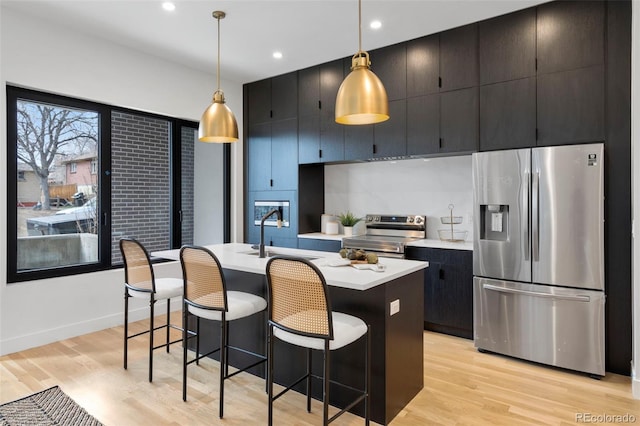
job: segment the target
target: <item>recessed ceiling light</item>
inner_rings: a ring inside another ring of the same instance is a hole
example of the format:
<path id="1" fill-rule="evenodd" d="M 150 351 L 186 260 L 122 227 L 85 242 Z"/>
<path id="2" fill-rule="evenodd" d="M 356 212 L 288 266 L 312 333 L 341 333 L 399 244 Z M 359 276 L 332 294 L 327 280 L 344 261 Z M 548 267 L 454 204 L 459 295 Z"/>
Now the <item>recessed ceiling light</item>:
<path id="1" fill-rule="evenodd" d="M 166 1 L 168 2 L 163 2 L 162 5 L 163 9 L 167 11 L 174 11 L 176 7 L 174 3 L 170 2 Z"/>
<path id="2" fill-rule="evenodd" d="M 282 52 L 277 51 L 273 53 L 273 57 L 276 59 L 281 59 L 283 56 Z"/>
<path id="3" fill-rule="evenodd" d="M 382 25 L 381 21 L 377 20 L 375 20 L 370 23 L 370 28 L 375 29 L 380 29 Z"/>

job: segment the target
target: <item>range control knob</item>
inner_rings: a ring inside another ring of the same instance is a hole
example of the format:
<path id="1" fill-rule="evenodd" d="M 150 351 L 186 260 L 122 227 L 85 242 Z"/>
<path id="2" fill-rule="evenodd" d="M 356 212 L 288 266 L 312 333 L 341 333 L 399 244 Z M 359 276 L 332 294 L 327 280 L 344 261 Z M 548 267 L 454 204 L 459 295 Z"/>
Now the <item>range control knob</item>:
<path id="1" fill-rule="evenodd" d="M 373 221 L 373 217 L 369 215 L 367 215 L 366 218 L 366 222 L 370 222 Z"/>
<path id="2" fill-rule="evenodd" d="M 418 216 L 415 219 L 415 223 L 417 224 L 421 224 L 423 220 L 422 217 Z"/>
<path id="3" fill-rule="evenodd" d="M 413 217 L 409 217 L 408 220 L 409 223 L 413 223 L 414 222 L 414 218 Z"/>

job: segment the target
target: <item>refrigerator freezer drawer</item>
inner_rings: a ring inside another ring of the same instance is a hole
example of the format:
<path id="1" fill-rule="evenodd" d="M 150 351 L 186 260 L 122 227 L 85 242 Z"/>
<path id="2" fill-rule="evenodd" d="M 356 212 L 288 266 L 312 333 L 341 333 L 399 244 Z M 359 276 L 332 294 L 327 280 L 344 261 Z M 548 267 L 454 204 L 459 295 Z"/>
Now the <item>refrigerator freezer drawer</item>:
<path id="1" fill-rule="evenodd" d="M 605 345 L 604 326 L 605 296 L 603 292 L 591 290 L 579 290 L 474 277 L 474 343 L 477 348 L 545 364 L 588 373 L 601 376 L 605 375 Z"/>

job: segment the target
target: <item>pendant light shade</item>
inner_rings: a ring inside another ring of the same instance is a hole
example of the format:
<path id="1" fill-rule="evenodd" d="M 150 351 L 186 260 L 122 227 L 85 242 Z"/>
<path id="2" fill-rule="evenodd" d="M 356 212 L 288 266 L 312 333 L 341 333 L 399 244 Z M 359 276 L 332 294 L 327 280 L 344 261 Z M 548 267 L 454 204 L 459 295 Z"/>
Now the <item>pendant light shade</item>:
<path id="1" fill-rule="evenodd" d="M 353 56 L 351 71 L 342 83 L 337 94 L 335 110 L 335 121 L 340 124 L 351 125 L 360 125 L 377 123 L 389 120 L 388 99 L 384 86 L 380 80 L 370 69 L 369 54 L 361 49 L 361 0 L 359 0 L 359 51 Z"/>
<path id="2" fill-rule="evenodd" d="M 225 103 L 224 93 L 220 89 L 220 20 L 227 15 L 221 11 L 215 11 L 211 14 L 218 22 L 218 49 L 217 72 L 217 89 L 214 93 L 212 102 L 204 112 L 199 123 L 198 136 L 201 142 L 223 143 L 234 142 L 238 141 L 238 128 L 236 119 L 233 113 Z"/>

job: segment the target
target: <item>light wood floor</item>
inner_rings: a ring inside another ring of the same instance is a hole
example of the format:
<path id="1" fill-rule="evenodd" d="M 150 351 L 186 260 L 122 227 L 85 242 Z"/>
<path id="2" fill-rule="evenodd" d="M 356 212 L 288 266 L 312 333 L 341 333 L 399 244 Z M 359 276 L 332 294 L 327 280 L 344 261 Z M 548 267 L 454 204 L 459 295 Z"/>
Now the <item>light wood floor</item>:
<path id="1" fill-rule="evenodd" d="M 122 369 L 122 326 L 0 357 L 0 404 L 58 384 L 66 393 L 107 426 L 146 425 L 266 425 L 267 411 L 263 380 L 249 374 L 240 374 L 225 383 L 225 417 L 222 421 L 217 418 L 217 362 L 208 360 L 189 369 L 188 403 L 181 400 L 181 349 L 175 344 L 170 354 L 157 350 L 154 359 L 154 383 L 147 382 L 147 349 L 144 338 L 130 341 L 129 370 Z M 599 381 L 578 374 L 541 366 L 500 356 L 480 353 L 475 350 L 471 341 L 435 333 L 424 332 L 424 388 L 392 422 L 392 426 L 436 425 L 567 425 L 579 423 L 577 416 L 632 415 L 640 423 L 640 401 L 632 399 L 630 377 L 611 374 Z M 275 425 L 317 425 L 321 423 L 320 403 L 315 401 L 311 414 L 306 413 L 303 395 L 289 393 L 275 403 Z M 362 419 L 347 413 L 334 423 L 338 425 L 362 425 Z M 135 323 L 132 331 L 143 328 L 145 323 Z"/>

